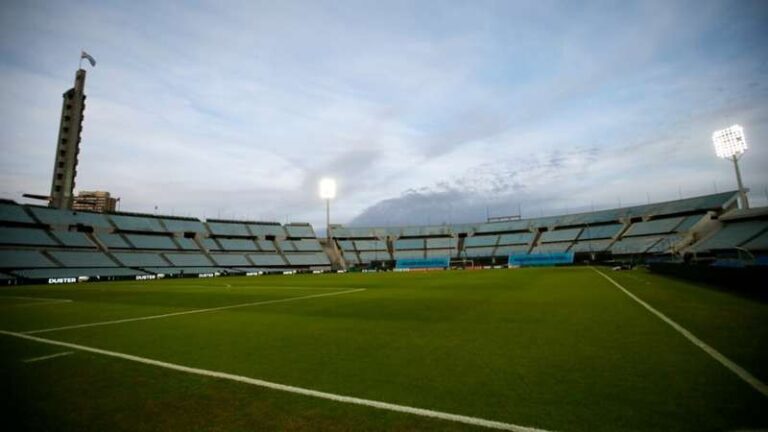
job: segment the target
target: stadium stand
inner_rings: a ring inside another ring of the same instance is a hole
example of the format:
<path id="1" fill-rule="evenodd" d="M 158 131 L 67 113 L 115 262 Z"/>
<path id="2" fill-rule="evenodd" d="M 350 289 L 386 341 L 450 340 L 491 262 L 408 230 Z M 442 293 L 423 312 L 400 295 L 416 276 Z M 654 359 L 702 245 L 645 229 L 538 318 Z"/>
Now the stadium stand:
<path id="1" fill-rule="evenodd" d="M 66 267 L 92 268 L 95 267 L 118 267 L 118 264 L 110 259 L 107 255 L 101 252 L 56 250 L 54 251 L 49 251 L 48 254 Z"/>
<path id="2" fill-rule="evenodd" d="M 161 226 L 160 220 L 151 216 L 125 215 L 111 214 L 110 218 L 117 228 L 122 231 L 141 232 L 167 232 L 165 228 Z"/>
<path id="3" fill-rule="evenodd" d="M 726 192 L 680 200 L 585 213 L 488 223 L 415 227 L 332 227 L 333 236 L 347 263 L 365 265 L 373 260 L 371 254 L 362 254 L 360 241 L 364 238 L 382 242 L 380 250 L 393 250 L 392 259 L 435 257 L 450 251 L 452 256 L 475 259 L 488 264 L 504 262 L 510 254 L 551 252 L 572 252 L 594 259 L 597 252 L 602 257 L 629 255 L 685 252 L 690 244 L 696 243 L 702 236 L 697 230 L 715 215 L 726 214 L 736 206 L 736 192 Z M 455 248 L 439 249 L 429 246 L 445 238 L 457 239 Z"/>
<path id="4" fill-rule="evenodd" d="M 209 267 L 214 265 L 205 255 L 189 253 L 185 254 L 179 253 L 164 253 L 165 258 L 169 260 L 173 266 L 180 267 Z"/>
<path id="5" fill-rule="evenodd" d="M 93 248 L 96 246 L 89 239 L 87 235 L 81 232 L 61 231 L 53 231 L 52 235 L 61 242 L 64 246 L 73 247 L 78 247 Z"/>
<path id="6" fill-rule="evenodd" d="M 32 250 L 0 250 L 0 268 L 7 270 L 14 270 L 28 268 L 58 267 L 58 265 L 45 256 L 40 251 Z"/>
<path id="7" fill-rule="evenodd" d="M 94 235 L 104 246 L 110 249 L 114 248 L 117 249 L 128 249 L 132 248 L 120 234 L 114 234 L 100 233 Z"/>
<path id="8" fill-rule="evenodd" d="M 224 251 L 255 251 L 259 250 L 253 240 L 245 239 L 237 239 L 219 238 L 218 241 Z"/>
<path id="9" fill-rule="evenodd" d="M 129 253 L 114 253 L 113 255 L 123 266 L 130 267 L 156 267 L 169 266 L 170 264 L 167 260 L 163 259 L 162 256 L 156 253 L 147 253 L 131 252 Z"/>
<path id="10" fill-rule="evenodd" d="M 170 236 L 136 234 L 125 234 L 125 238 L 137 249 L 175 250 L 178 248 Z"/>
<path id="11" fill-rule="evenodd" d="M 274 238 L 277 237 L 282 237 L 286 236 L 286 232 L 280 224 L 274 223 L 268 223 L 249 223 L 247 226 L 252 236 L 257 237 L 261 239 L 265 239 L 269 236 Z"/>
<path id="12" fill-rule="evenodd" d="M 42 229 L 32 228 L 0 227 L 0 243 L 8 245 L 23 245 L 46 246 L 57 246 L 58 244 L 48 233 L 48 232 Z"/>
<path id="13" fill-rule="evenodd" d="M 106 213 L 76 212 L 29 205 L 20 205 L 8 200 L 0 202 L 0 270 L 6 282 L 17 279 L 39 279 L 74 276 L 109 277 L 128 277 L 145 275 L 151 273 L 174 275 L 218 272 L 237 273 L 257 270 L 278 271 L 289 269 L 330 268 L 330 262 L 310 225 L 299 223 L 284 226 L 274 222 L 256 222 L 215 220 L 204 222 L 194 218 L 146 215 L 133 213 Z M 290 259 L 274 246 L 277 240 L 291 253 Z"/>
<path id="14" fill-rule="evenodd" d="M 112 229 L 112 225 L 109 221 L 106 216 L 100 213 L 95 213 L 83 211 L 73 211 L 53 209 L 46 207 L 32 206 L 24 206 L 43 224 L 53 227 L 66 227 L 79 225 L 102 229 Z"/>
<path id="15" fill-rule="evenodd" d="M 0 202 L 0 221 L 7 223 L 35 224 L 36 222 L 25 212 L 23 207 L 11 202 Z"/>
<path id="16" fill-rule="evenodd" d="M 393 266 L 396 259 L 467 258 L 483 265 L 505 264 L 509 255 L 545 252 L 571 252 L 582 259 L 678 254 L 715 258 L 735 249 L 747 251 L 755 256 L 754 262 L 764 262 L 768 247 L 768 209 L 736 210 L 736 191 L 675 201 L 577 214 L 488 223 L 397 227 L 332 227 L 333 244 L 325 247 L 309 224 L 219 220 L 201 221 L 197 219 L 124 213 L 74 212 L 0 200 L 0 275 L 6 280 L 79 276 L 106 277 L 131 277 L 153 273 L 171 275 L 226 272 L 279 271 L 291 269 L 330 269 L 334 258 L 333 249 L 346 266 Z"/>

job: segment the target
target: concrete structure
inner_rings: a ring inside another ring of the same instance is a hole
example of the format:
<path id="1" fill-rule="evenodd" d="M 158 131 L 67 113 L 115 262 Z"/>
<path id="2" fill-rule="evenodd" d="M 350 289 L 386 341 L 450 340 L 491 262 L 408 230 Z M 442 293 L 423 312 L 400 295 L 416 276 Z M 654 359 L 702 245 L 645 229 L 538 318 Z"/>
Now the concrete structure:
<path id="1" fill-rule="evenodd" d="M 77 69 L 74 87 L 66 91 L 63 95 L 63 102 L 59 133 L 56 149 L 56 154 L 51 187 L 49 206 L 62 209 L 72 209 L 74 191 L 82 127 L 83 115 L 85 104 L 84 88 L 86 72 L 82 69 Z"/>
<path id="2" fill-rule="evenodd" d="M 111 197 L 110 192 L 104 191 L 80 191 L 74 199 L 72 209 L 77 211 L 80 210 L 85 210 L 99 212 L 114 212 L 116 209 L 116 204 L 118 199 Z"/>

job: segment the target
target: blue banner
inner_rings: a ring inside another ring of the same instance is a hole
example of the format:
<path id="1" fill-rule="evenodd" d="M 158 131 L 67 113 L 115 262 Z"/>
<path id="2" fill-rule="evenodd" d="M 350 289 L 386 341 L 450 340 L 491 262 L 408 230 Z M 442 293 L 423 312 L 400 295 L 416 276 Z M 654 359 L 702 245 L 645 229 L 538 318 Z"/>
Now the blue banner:
<path id="1" fill-rule="evenodd" d="M 412 258 L 396 259 L 396 269 L 419 269 L 442 268 L 448 268 L 450 265 L 450 257 L 433 257 L 431 258 Z"/>
<path id="2" fill-rule="evenodd" d="M 511 266 L 549 266 L 561 264 L 572 264 L 574 261 L 574 252 L 553 252 L 551 253 L 519 254 L 510 254 L 508 264 Z"/>

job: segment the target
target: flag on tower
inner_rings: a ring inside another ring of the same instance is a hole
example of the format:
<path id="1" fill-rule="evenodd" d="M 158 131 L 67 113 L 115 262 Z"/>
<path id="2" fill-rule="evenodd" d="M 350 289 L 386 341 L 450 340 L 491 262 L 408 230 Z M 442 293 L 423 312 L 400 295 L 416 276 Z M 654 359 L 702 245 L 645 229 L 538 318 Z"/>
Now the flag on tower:
<path id="1" fill-rule="evenodd" d="M 95 68 L 96 63 L 95 59 L 85 51 L 81 51 L 81 59 L 87 59 L 93 68 L 94 66 Z"/>

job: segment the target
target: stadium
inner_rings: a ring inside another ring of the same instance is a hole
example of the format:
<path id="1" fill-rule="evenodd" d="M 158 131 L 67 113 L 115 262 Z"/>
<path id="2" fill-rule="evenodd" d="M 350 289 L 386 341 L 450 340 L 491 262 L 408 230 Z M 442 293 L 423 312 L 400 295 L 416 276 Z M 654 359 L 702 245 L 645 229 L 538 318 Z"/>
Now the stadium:
<path id="1" fill-rule="evenodd" d="M 318 182 L 319 197 L 302 205 L 323 208 L 323 218 L 306 222 L 228 217 L 181 216 L 163 211 L 120 210 L 108 192 L 75 192 L 81 150 L 90 151 L 82 131 L 107 116 L 100 112 L 86 121 L 86 74 L 97 73 L 95 57 L 82 50 L 73 87 L 64 91 L 56 145 L 45 147 L 54 157 L 50 194 L 20 193 L 0 199 L 0 337 L 3 417 L 7 430 L 226 431 L 264 430 L 287 431 L 641 431 L 768 430 L 768 210 L 742 180 L 739 161 L 748 152 L 746 128 L 722 120 L 707 146 L 736 169 L 735 188 L 630 205 L 600 206 L 580 201 L 577 211 L 489 217 L 471 222 L 361 224 L 331 217 L 338 193 L 333 175 Z M 123 163 L 110 161 L 117 178 Z M 229 167 L 213 166 L 219 175 Z"/>

